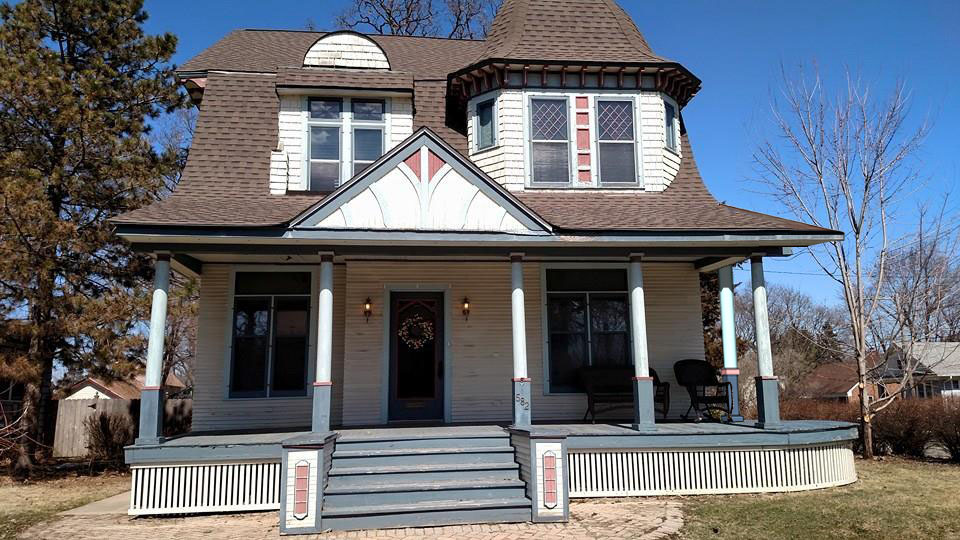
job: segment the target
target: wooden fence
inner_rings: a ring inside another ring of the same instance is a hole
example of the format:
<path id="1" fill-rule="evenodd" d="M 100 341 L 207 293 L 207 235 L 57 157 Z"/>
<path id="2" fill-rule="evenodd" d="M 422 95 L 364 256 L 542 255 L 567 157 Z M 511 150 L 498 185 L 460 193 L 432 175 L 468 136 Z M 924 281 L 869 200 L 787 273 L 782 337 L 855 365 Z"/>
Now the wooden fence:
<path id="1" fill-rule="evenodd" d="M 128 420 L 136 433 L 139 425 L 139 400 L 99 399 L 76 399 L 72 400 L 59 400 L 56 421 L 53 449 L 54 457 L 85 457 L 88 453 L 88 438 L 86 428 L 86 419 L 96 414 L 103 414 L 119 416 Z M 165 426 L 173 428 L 175 432 L 189 431 L 189 419 L 192 413 L 192 399 L 172 399 L 165 401 Z M 175 434 L 165 430 L 167 435 Z"/>

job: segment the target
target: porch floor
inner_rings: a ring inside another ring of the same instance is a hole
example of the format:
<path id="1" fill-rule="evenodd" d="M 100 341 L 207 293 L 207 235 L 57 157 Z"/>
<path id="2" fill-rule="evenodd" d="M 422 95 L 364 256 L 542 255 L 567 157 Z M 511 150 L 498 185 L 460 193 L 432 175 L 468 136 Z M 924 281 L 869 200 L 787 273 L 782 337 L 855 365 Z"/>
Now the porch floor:
<path id="1" fill-rule="evenodd" d="M 653 431 L 636 431 L 627 423 L 542 423 L 520 430 L 537 437 L 565 437 L 569 448 L 673 448 L 790 445 L 810 444 L 853 439 L 856 435 L 856 426 L 845 422 L 810 420 L 785 421 L 777 427 L 760 428 L 752 421 L 736 423 L 716 423 L 666 422 L 656 424 Z M 127 459 L 130 464 L 187 459 L 202 459 L 208 455 L 220 458 L 270 459 L 280 456 L 282 441 L 310 433 L 307 428 L 271 431 L 241 432 L 194 432 L 167 439 L 156 445 L 143 445 L 128 447 Z M 413 426 L 403 425 L 334 428 L 341 441 L 398 438 L 477 437 L 501 435 L 513 428 L 505 424 L 490 423 L 475 425 Z"/>

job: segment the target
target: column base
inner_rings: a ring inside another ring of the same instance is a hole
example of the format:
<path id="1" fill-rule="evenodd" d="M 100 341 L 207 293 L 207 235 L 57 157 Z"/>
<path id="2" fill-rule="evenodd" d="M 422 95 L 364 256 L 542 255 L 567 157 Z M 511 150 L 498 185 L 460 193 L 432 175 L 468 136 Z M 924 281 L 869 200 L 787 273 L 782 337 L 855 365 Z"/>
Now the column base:
<path id="1" fill-rule="evenodd" d="M 779 427 L 782 423 L 780 418 L 779 407 L 779 389 L 777 377 L 755 377 L 758 418 L 757 423 L 758 427 L 767 428 L 772 428 Z"/>
<path id="2" fill-rule="evenodd" d="M 633 429 L 640 431 L 653 431 L 656 429 L 655 424 L 653 377 L 633 377 L 634 411 L 634 418 Z"/>
<path id="3" fill-rule="evenodd" d="M 140 412 L 139 431 L 138 436 L 135 441 L 135 445 L 142 445 L 159 444 L 163 439 L 163 417 L 164 409 L 162 388 L 157 387 L 144 387 L 141 392 L 140 405 Z"/>
<path id="4" fill-rule="evenodd" d="M 312 424 L 311 431 L 314 433 L 326 433 L 330 431 L 330 415 L 332 386 L 332 382 L 314 382 L 313 387 L 312 416 Z"/>
<path id="5" fill-rule="evenodd" d="M 530 385 L 531 383 L 529 378 L 512 378 L 513 396 L 513 425 L 522 427 L 531 426 L 531 392 Z"/>
<path id="6" fill-rule="evenodd" d="M 743 422 L 744 419 L 740 412 L 739 391 L 739 369 L 735 368 L 724 368 L 720 370 L 722 382 L 730 382 L 730 414 L 728 418 L 728 422 Z"/>

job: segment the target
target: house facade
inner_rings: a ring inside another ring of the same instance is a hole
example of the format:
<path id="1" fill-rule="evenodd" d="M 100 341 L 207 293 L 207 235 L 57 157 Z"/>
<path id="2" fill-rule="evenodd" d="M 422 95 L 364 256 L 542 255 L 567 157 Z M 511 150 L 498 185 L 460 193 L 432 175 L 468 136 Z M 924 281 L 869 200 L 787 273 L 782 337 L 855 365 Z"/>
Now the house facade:
<path id="1" fill-rule="evenodd" d="M 654 53 L 627 14 L 611 0 L 505 0 L 485 41 L 314 32 L 244 30 L 233 32 L 182 66 L 177 74 L 201 111 L 182 182 L 169 198 L 115 219 L 118 234 L 156 258 L 156 279 L 139 439 L 126 453 L 134 472 L 131 515 L 279 509 L 282 532 L 495 521 L 565 520 L 570 497 L 798 490 L 854 482 L 851 442 L 857 430 L 847 423 L 781 421 L 768 335 L 763 260 L 841 237 L 838 232 L 718 203 L 703 185 L 682 113 L 701 83 L 685 66 Z M 681 423 L 695 396 L 676 383 L 675 364 L 683 359 L 703 359 L 699 276 L 719 272 L 725 352 L 722 378 L 737 388 L 732 266 L 749 261 L 757 322 L 759 419 L 740 418 L 735 392 L 723 423 Z M 163 440 L 159 372 L 170 270 L 197 276 L 201 283 L 191 435 Z M 621 375 L 627 407 L 586 425 L 584 373 L 601 368 Z M 654 401 L 664 383 L 671 387 L 670 400 L 655 414 Z"/>

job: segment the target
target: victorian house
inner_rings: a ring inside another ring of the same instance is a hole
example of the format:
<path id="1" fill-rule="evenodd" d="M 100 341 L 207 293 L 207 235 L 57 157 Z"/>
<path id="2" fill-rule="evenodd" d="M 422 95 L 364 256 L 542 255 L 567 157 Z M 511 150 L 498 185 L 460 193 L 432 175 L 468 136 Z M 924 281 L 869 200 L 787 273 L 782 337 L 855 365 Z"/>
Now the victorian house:
<path id="1" fill-rule="evenodd" d="M 177 75 L 200 112 L 182 183 L 167 199 L 114 219 L 117 232 L 137 249 L 156 255 L 156 279 L 139 438 L 125 453 L 133 472 L 131 515 L 278 510 L 282 533 L 433 524 L 566 520 L 570 498 L 803 490 L 855 481 L 851 444 L 857 428 L 843 423 L 781 420 L 767 326 L 764 260 L 842 237 L 838 232 L 718 203 L 698 172 L 688 131 L 696 134 L 696 119 L 683 116 L 702 83 L 688 68 L 653 51 L 630 17 L 612 0 L 505 0 L 485 41 L 336 33 L 238 29 L 181 66 Z M 169 272 L 197 276 L 201 282 L 192 433 L 163 439 L 160 374 Z M 758 355 L 757 418 L 740 416 L 731 266 L 750 265 Z M 725 365 L 718 371 L 705 363 L 699 286 L 701 273 L 719 272 Z"/>

